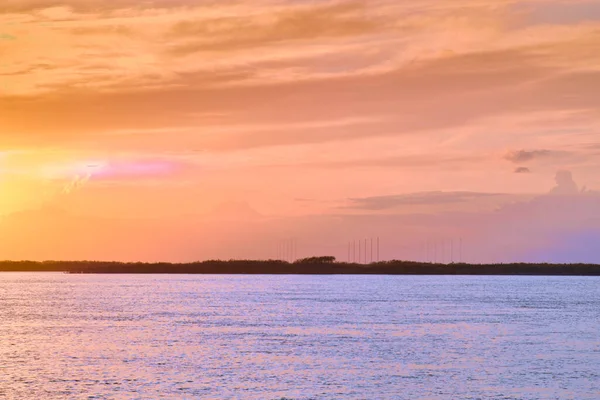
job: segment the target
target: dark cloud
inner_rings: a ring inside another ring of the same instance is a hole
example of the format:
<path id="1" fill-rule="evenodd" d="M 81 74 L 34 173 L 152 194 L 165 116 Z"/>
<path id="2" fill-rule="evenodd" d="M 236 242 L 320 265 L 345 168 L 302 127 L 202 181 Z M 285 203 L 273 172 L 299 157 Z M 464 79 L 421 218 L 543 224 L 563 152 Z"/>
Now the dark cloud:
<path id="1" fill-rule="evenodd" d="M 532 171 L 529 168 L 525 167 L 517 167 L 514 171 L 514 173 L 522 174 L 526 173 L 530 173 Z"/>
<path id="2" fill-rule="evenodd" d="M 362 198 L 355 198 L 349 199 L 352 204 L 350 208 L 369 210 L 382 210 L 404 205 L 439 205 L 455 203 L 461 203 L 471 201 L 475 199 L 503 195 L 498 193 L 486 193 L 461 191 L 453 192 L 439 192 L 425 192 L 400 195 L 382 196 Z"/>
<path id="3" fill-rule="evenodd" d="M 524 150 L 512 151 L 505 155 L 504 158 L 509 161 L 515 163 L 519 163 L 528 162 L 538 158 L 548 157 L 554 154 L 552 151 L 543 149 L 538 150 Z"/>

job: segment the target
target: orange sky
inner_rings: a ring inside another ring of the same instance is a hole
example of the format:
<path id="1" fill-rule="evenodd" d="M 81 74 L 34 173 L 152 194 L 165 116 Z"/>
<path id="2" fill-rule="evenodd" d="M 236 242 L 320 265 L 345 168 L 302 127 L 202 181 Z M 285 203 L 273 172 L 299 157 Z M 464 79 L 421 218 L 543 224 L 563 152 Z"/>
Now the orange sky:
<path id="1" fill-rule="evenodd" d="M 417 257 L 423 243 L 434 238 L 480 237 L 485 227 L 472 215 L 447 222 L 456 213 L 484 213 L 486 218 L 516 202 L 530 205 L 555 186 L 556 170 L 571 170 L 576 183 L 592 191 L 600 189 L 600 3 L 595 0 L 518 0 L 320 1 L 267 0 L 245 1 L 161 0 L 146 2 L 130 0 L 3 0 L 0 9 L 0 216 L 0 232 L 4 237 L 0 258 L 166 259 L 179 261 L 212 257 L 271 257 L 279 240 L 291 236 L 303 238 L 305 254 L 331 252 L 343 258 L 347 241 L 367 235 L 385 235 L 389 257 Z M 596 203 L 591 202 L 569 235 L 598 229 Z M 519 254 L 552 245 L 554 239 L 525 239 L 509 245 Z M 484 246 L 474 259 L 489 259 L 494 251 Z M 417 217 L 411 225 L 390 220 Z M 423 215 L 437 215 L 435 222 L 425 222 Z M 540 232 L 555 231 L 540 225 Z"/>

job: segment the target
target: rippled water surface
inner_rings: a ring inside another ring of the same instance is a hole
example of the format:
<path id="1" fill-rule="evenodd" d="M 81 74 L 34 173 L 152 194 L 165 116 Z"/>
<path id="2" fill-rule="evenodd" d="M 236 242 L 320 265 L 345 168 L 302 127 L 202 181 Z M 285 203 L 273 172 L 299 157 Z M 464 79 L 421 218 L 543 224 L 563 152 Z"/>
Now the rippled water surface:
<path id="1" fill-rule="evenodd" d="M 30 399 L 141 398 L 273 399 L 283 397 L 301 399 L 600 399 L 600 279 L 587 277 L 304 276 L 74 275 L 43 273 L 0 273 L 0 398 Z"/>

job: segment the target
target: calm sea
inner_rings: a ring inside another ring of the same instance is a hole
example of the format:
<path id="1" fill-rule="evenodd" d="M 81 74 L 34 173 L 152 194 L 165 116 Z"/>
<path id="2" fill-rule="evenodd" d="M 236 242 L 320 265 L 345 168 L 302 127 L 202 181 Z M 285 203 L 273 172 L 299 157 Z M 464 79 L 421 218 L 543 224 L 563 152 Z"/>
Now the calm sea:
<path id="1" fill-rule="evenodd" d="M 0 398 L 17 399 L 281 399 L 600 399 L 600 278 L 583 277 L 318 276 L 69 275 L 57 273 L 0 273 Z"/>

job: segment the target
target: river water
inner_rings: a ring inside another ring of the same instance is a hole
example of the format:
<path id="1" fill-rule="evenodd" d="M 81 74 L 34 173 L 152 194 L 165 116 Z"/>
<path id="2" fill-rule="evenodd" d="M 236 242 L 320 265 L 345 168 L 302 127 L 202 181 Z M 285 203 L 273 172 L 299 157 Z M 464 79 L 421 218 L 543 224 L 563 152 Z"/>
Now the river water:
<path id="1" fill-rule="evenodd" d="M 71 275 L 56 273 L 0 273 L 0 398 L 17 399 L 281 399 L 600 399 L 600 278 L 589 277 L 423 276 L 313 276 Z"/>

